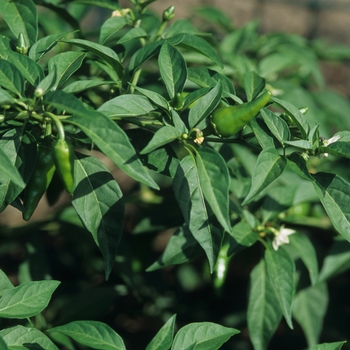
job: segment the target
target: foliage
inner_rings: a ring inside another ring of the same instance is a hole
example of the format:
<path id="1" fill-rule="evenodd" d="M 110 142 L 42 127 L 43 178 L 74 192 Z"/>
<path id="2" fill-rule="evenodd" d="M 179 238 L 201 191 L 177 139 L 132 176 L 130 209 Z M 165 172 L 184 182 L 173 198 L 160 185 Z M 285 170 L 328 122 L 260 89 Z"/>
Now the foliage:
<path id="1" fill-rule="evenodd" d="M 201 8 L 196 14 L 205 19 L 214 35 L 202 32 L 186 19 L 174 20 L 174 6 L 165 10 L 161 19 L 147 9 L 153 1 L 130 0 L 131 8 L 121 8 L 116 1 L 0 0 L 0 10 L 3 18 L 0 42 L 0 158 L 1 176 L 0 195 L 1 211 L 12 205 L 28 220 L 35 208 L 28 213 L 28 187 L 40 161 L 38 148 L 53 148 L 56 172 L 40 190 L 52 208 L 50 216 L 15 227 L 2 227 L 1 259 L 11 261 L 0 270 L 0 349 L 30 348 L 47 349 L 198 349 L 241 348 L 259 350 L 279 348 L 341 349 L 345 342 L 339 315 L 333 317 L 334 324 L 323 326 L 330 299 L 327 285 L 331 278 L 349 269 L 350 253 L 349 175 L 343 159 L 350 158 L 349 105 L 346 99 L 326 89 L 319 66 L 320 59 L 349 59 L 348 49 L 339 47 L 329 56 L 322 54 L 323 42 L 310 43 L 298 36 L 282 34 L 259 35 L 257 23 L 251 22 L 242 28 L 235 28 L 224 14 L 213 8 Z M 239 125 L 220 139 L 212 126 L 212 116 L 220 109 L 220 119 L 254 104 L 263 94 L 269 98 L 253 114 L 233 115 Z M 90 27 L 91 8 L 104 16 L 102 23 Z M 340 100 L 344 108 L 334 111 Z"/>

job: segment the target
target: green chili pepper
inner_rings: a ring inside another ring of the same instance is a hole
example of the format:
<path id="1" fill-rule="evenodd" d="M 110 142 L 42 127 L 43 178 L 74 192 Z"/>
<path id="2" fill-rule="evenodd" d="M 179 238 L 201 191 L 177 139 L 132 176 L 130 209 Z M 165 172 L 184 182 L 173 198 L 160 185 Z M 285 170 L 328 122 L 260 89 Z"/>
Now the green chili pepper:
<path id="1" fill-rule="evenodd" d="M 74 184 L 74 148 L 72 144 L 68 141 L 64 139 L 58 139 L 53 145 L 53 159 L 56 166 L 56 170 L 62 181 L 64 185 L 66 190 L 69 194 L 73 194 Z"/>
<path id="2" fill-rule="evenodd" d="M 36 208 L 39 202 L 49 185 L 51 181 L 55 171 L 55 166 L 53 160 L 52 153 L 51 149 L 43 145 L 39 145 L 38 147 L 36 164 L 34 170 L 26 187 L 24 191 L 23 203 L 25 210 L 23 214 L 23 220 L 29 220 Z"/>
<path id="3" fill-rule="evenodd" d="M 222 245 L 220 249 L 214 273 L 214 277 L 213 282 L 214 289 L 217 295 L 221 295 L 227 275 L 229 263 L 233 255 L 229 256 L 228 257 L 228 253 L 230 245 L 228 241 L 225 241 Z"/>
<path id="4" fill-rule="evenodd" d="M 211 119 L 211 124 L 215 132 L 218 136 L 223 138 L 232 136 L 238 132 L 255 117 L 264 106 L 269 102 L 271 95 L 271 91 L 266 91 L 255 99 L 249 102 L 234 106 L 228 107 L 223 107 L 218 109 L 212 114 Z"/>
<path id="5" fill-rule="evenodd" d="M 182 108 L 184 104 L 182 94 L 178 92 L 178 94 L 177 92 L 171 102 L 172 107 L 176 110 L 178 110 Z"/>
<path id="6" fill-rule="evenodd" d="M 29 44 L 28 46 L 27 41 L 23 33 L 19 33 L 19 36 L 18 36 L 16 48 L 17 52 L 23 55 L 27 55 L 29 48 Z"/>

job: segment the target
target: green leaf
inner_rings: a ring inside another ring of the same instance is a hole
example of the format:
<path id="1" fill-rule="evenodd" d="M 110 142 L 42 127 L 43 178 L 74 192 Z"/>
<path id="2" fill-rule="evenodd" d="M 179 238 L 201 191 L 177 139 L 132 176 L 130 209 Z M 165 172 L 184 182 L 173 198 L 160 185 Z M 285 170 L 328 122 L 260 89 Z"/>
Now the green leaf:
<path id="1" fill-rule="evenodd" d="M 249 122 L 249 126 L 252 130 L 258 142 L 263 149 L 276 147 L 277 143 L 277 141 L 275 144 L 275 139 L 273 135 L 264 122 L 264 121 L 259 118 L 254 118 Z"/>
<path id="2" fill-rule="evenodd" d="M 50 300 L 53 293 L 60 283 L 59 281 L 54 281 L 44 280 L 46 281 L 32 282 L 25 282 L 16 287 L 5 292 L 0 300 L 0 317 L 7 318 L 17 318 L 21 319 L 34 316 L 36 315 L 46 308 Z"/>
<path id="3" fill-rule="evenodd" d="M 203 88 L 211 88 L 216 85 L 218 81 L 221 81 L 223 88 L 223 97 L 229 97 L 236 94 L 235 90 L 230 79 L 224 75 L 217 72 L 213 70 L 203 67 L 189 67 L 188 70 L 188 80 L 193 82 L 199 86 Z M 199 90 L 195 90 L 195 92 L 197 91 Z"/>
<path id="4" fill-rule="evenodd" d="M 293 316 L 302 328 L 307 339 L 308 347 L 311 347 L 317 344 L 322 330 L 324 318 L 326 314 L 328 303 L 328 293 L 326 284 L 318 284 L 318 285 L 301 290 L 295 297 L 293 304 Z"/>
<path id="5" fill-rule="evenodd" d="M 322 146 L 317 148 L 316 151 L 320 153 L 328 153 L 347 158 L 350 158 L 350 142 L 346 142 L 339 141 L 332 143 L 331 143 L 327 146 Z"/>
<path id="6" fill-rule="evenodd" d="M 266 350 L 269 342 L 276 330 L 282 318 L 282 312 L 278 302 L 277 304 L 276 301 L 277 297 L 273 286 L 267 273 L 265 261 L 263 259 L 255 266 L 250 275 L 250 288 L 248 305 L 247 318 L 249 332 L 250 338 L 255 350 Z"/>
<path id="7" fill-rule="evenodd" d="M 213 149 L 207 147 L 203 147 L 196 150 L 196 162 L 199 179 L 205 199 L 208 203 L 222 227 L 228 232 L 230 232 L 231 228 L 229 217 L 229 199 L 228 194 L 230 183 L 230 178 L 226 162 L 218 152 Z M 220 178 L 220 182 L 216 180 Z"/>
<path id="8" fill-rule="evenodd" d="M 268 276 L 274 288 L 276 295 L 284 316 L 286 320 L 289 327 L 293 329 L 291 314 L 292 310 L 292 305 L 294 293 L 294 277 L 295 267 L 294 262 L 288 253 L 281 247 L 275 252 L 270 245 L 269 245 L 265 251 L 265 259 Z"/>
<path id="9" fill-rule="evenodd" d="M 347 341 L 343 341 L 341 342 L 325 343 L 313 346 L 313 347 L 308 350 L 338 350 L 342 349 L 342 347 L 346 342 Z"/>
<path id="10" fill-rule="evenodd" d="M 339 241 L 335 241 L 332 245 L 323 262 L 323 265 L 319 277 L 319 282 L 325 282 L 329 279 L 346 271 L 350 268 L 350 245 L 345 243 L 344 239 Z"/>
<path id="11" fill-rule="evenodd" d="M 259 155 L 253 171 L 251 188 L 247 196 L 241 205 L 247 204 L 263 191 L 265 190 L 267 186 L 271 184 L 281 176 L 287 164 L 286 158 L 281 156 L 275 148 L 265 148 Z"/>
<path id="12" fill-rule="evenodd" d="M 33 46 L 32 45 L 29 51 L 29 58 L 33 60 L 34 61 L 38 61 L 42 58 L 55 47 L 58 41 L 68 34 L 68 32 L 64 32 L 66 33 L 59 33 L 46 36 L 42 38 L 35 42 Z"/>
<path id="13" fill-rule="evenodd" d="M 160 74 L 165 84 L 169 96 L 172 100 L 176 93 L 181 93 L 187 78 L 187 68 L 186 63 L 182 55 L 171 45 L 165 41 L 160 50 L 158 58 L 158 62 Z"/>
<path id="14" fill-rule="evenodd" d="M 14 288 L 13 284 L 12 283 L 3 271 L 3 270 L 0 269 L 0 297 L 7 291 Z"/>
<path id="15" fill-rule="evenodd" d="M 118 40 L 117 44 L 122 44 L 128 42 L 128 41 L 140 38 L 146 38 L 148 35 L 146 31 L 142 28 L 133 28 L 129 30 L 128 30 L 126 34 Z"/>
<path id="16" fill-rule="evenodd" d="M 42 68 L 36 63 L 31 59 L 23 55 L 12 51 L 8 51 L 4 53 L 0 53 L 0 57 L 5 59 L 15 65 L 17 69 L 21 72 L 22 76 L 33 86 L 36 86 L 40 80 L 44 79 L 44 73 Z"/>
<path id="17" fill-rule="evenodd" d="M 157 54 L 158 54 L 159 51 L 164 41 L 160 40 L 146 45 L 142 47 L 134 53 L 130 60 L 129 66 L 129 70 L 132 72 L 146 61 Z"/>
<path id="18" fill-rule="evenodd" d="M 9 350 L 8 346 L 7 345 L 1 336 L 0 337 L 0 349 L 3 350 Z"/>
<path id="19" fill-rule="evenodd" d="M 252 245 L 258 240 L 259 236 L 257 232 L 253 230 L 251 226 L 246 222 L 245 221 L 241 221 L 232 227 L 230 234 L 235 240 L 239 244 L 247 247 Z"/>
<path id="20" fill-rule="evenodd" d="M 162 108 L 167 111 L 169 110 L 169 104 L 165 98 L 161 95 L 157 93 L 150 90 L 141 88 L 136 86 L 134 86 L 135 90 L 139 91 L 141 94 L 145 96 L 156 105 Z"/>
<path id="21" fill-rule="evenodd" d="M 3 18 L 16 38 L 18 38 L 19 34 L 22 33 L 24 37 L 26 42 L 31 46 L 36 42 L 38 33 L 38 15 L 36 6 L 32 0 L 15 0 L 17 1 L 0 0 L 0 12 Z"/>
<path id="22" fill-rule="evenodd" d="M 174 193 L 180 208 L 183 214 L 185 222 L 188 226 L 192 234 L 206 253 L 209 263 L 211 272 L 213 271 L 220 248 L 223 233 L 219 230 L 215 230 L 211 224 L 211 219 L 204 196 L 204 191 L 203 186 L 200 180 L 199 169 L 197 168 L 192 156 L 189 155 L 182 159 L 174 178 L 173 187 Z"/>
<path id="23" fill-rule="evenodd" d="M 164 251 L 158 260 L 149 267 L 148 267 L 146 271 L 150 272 L 164 267 L 173 265 L 182 264 L 191 260 L 199 256 L 203 255 L 203 251 L 196 239 L 195 239 L 187 226 L 181 226 L 172 236 L 169 241 Z"/>
<path id="24" fill-rule="evenodd" d="M 18 170 L 12 162 L 8 157 L 4 150 L 0 148 L 0 167 L 2 174 L 2 176 L 5 176 L 9 178 L 11 182 L 16 185 L 23 189 L 25 186 L 25 184 Z M 4 183 L 4 179 L 2 177 L 1 181 L 2 185 Z"/>
<path id="25" fill-rule="evenodd" d="M 113 0 L 74 0 L 73 2 L 77 4 L 81 4 L 95 6 L 108 9 L 113 11 L 120 8 L 118 3 L 117 3 Z"/>
<path id="26" fill-rule="evenodd" d="M 99 148 L 107 156 L 122 170 L 136 180 L 144 183 L 157 190 L 158 186 L 144 168 L 134 149 L 123 130 L 116 124 L 105 116 L 104 114 L 86 109 L 84 105 L 76 98 L 72 95 L 59 91 L 55 91 L 47 94 L 44 99 L 44 103 L 73 114 L 73 116 L 64 121 L 70 123 L 79 127 Z"/>
<path id="27" fill-rule="evenodd" d="M 190 109 L 189 116 L 189 124 L 190 128 L 196 127 L 202 127 L 201 122 L 203 120 L 211 114 L 214 110 L 221 100 L 222 93 L 223 89 L 221 81 L 218 81 L 214 88 L 213 88 L 206 94 L 200 98 L 198 100 L 194 106 Z"/>
<path id="28" fill-rule="evenodd" d="M 285 140 L 284 143 L 284 144 L 299 148 L 308 150 L 312 150 L 313 148 L 313 146 L 311 142 L 306 140 L 301 140 L 289 141 Z"/>
<path id="29" fill-rule="evenodd" d="M 101 112 L 111 118 L 116 117 L 130 117 L 137 116 L 146 115 L 155 110 L 155 108 L 146 97 L 140 95 L 130 94 L 125 94 L 114 98 L 106 102 L 99 107 L 97 111 Z"/>
<path id="30" fill-rule="evenodd" d="M 54 84 L 50 89 L 55 90 L 67 81 L 70 76 L 80 68 L 87 53 L 68 51 L 70 52 L 64 52 L 56 55 L 52 57 L 49 61 L 48 65 L 50 73 L 54 71 L 56 72 L 56 80 Z"/>
<path id="31" fill-rule="evenodd" d="M 82 155 L 79 155 L 75 162 L 74 175 L 76 185 L 74 191 L 74 197 L 72 201 L 73 206 L 82 222 L 87 229 L 92 235 L 96 243 L 102 252 L 106 266 L 106 278 L 108 278 L 114 264 L 117 250 L 121 237 L 123 229 L 124 215 L 124 205 L 122 192 L 111 174 L 102 162 L 95 158 Z"/>
<path id="32" fill-rule="evenodd" d="M 299 154 L 295 152 L 288 156 L 288 168 L 305 180 L 312 181 L 314 180 L 307 168 L 305 159 Z"/>
<path id="33" fill-rule="evenodd" d="M 74 321 L 67 324 L 49 329 L 48 328 L 47 333 L 51 333 L 58 332 L 67 335 L 80 344 L 85 345 L 89 347 L 94 349 L 105 350 L 126 350 L 124 343 L 122 339 L 111 327 L 104 323 L 96 321 Z"/>
<path id="34" fill-rule="evenodd" d="M 0 106 L 9 105 L 10 105 L 14 104 L 15 100 L 13 98 L 7 91 L 0 88 Z"/>
<path id="35" fill-rule="evenodd" d="M 315 248 L 306 235 L 298 232 L 297 232 L 289 236 L 290 243 L 294 248 L 297 254 L 301 259 L 307 268 L 309 272 L 310 278 L 312 285 L 316 284 L 318 280 L 318 263 Z"/>
<path id="36" fill-rule="evenodd" d="M 158 332 L 156 335 L 147 346 L 145 350 L 166 350 L 170 349 L 173 340 L 175 324 L 176 316 L 176 314 L 171 317 L 168 320 L 164 325 Z"/>
<path id="37" fill-rule="evenodd" d="M 11 350 L 18 349 L 18 350 L 33 349 L 59 350 L 57 346 L 43 333 L 37 329 L 32 327 L 26 327 L 19 325 L 9 328 L 4 329 L 0 331 L 0 335 Z"/>
<path id="38" fill-rule="evenodd" d="M 127 24 L 127 22 L 125 18 L 120 16 L 114 16 L 109 18 L 102 24 L 100 32 L 99 40 L 99 44 L 103 45 L 105 43 L 110 39 L 121 29 Z"/>
<path id="39" fill-rule="evenodd" d="M 183 48 L 196 51 L 207 57 L 215 63 L 220 67 L 223 68 L 222 62 L 217 52 L 207 41 L 202 38 L 195 35 L 187 34 L 178 34 L 167 40 L 173 45 L 178 45 Z"/>
<path id="40" fill-rule="evenodd" d="M 112 84 L 116 83 L 112 81 L 105 81 L 94 79 L 90 80 L 77 81 L 73 82 L 63 88 L 63 91 L 67 93 L 76 94 L 74 93 L 79 93 L 86 90 L 100 86 Z"/>
<path id="41" fill-rule="evenodd" d="M 124 68 L 118 56 L 115 51 L 110 48 L 87 40 L 79 39 L 70 39 L 68 40 L 61 40 L 61 41 L 75 45 L 80 47 L 97 56 L 105 62 L 109 64 L 117 73 L 120 79 L 124 76 Z"/>
<path id="42" fill-rule="evenodd" d="M 18 68 L 11 63 L 3 59 L 0 59 L 0 86 L 6 89 L 20 97 L 23 95 L 24 87 L 24 80 L 22 75 Z"/>
<path id="43" fill-rule="evenodd" d="M 262 108 L 260 112 L 263 119 L 266 124 L 271 132 L 281 144 L 282 145 L 284 145 L 284 141 L 289 141 L 291 136 L 289 128 L 286 122 L 276 114 L 265 108 Z"/>
<path id="44" fill-rule="evenodd" d="M 260 76 L 256 73 L 252 71 L 250 72 L 246 72 L 244 75 L 244 86 L 248 102 L 254 99 L 258 96 L 260 92 L 262 92 L 265 87 L 266 83 L 265 79 Z"/>
<path id="45" fill-rule="evenodd" d="M 348 204 L 350 200 L 350 184 L 338 175 L 320 172 L 312 176 L 315 180 L 313 184 L 321 202 L 325 209 L 335 229 L 349 241 L 350 241 L 350 208 Z"/>
<path id="46" fill-rule="evenodd" d="M 302 135 L 304 139 L 306 139 L 309 132 L 310 128 L 309 124 L 305 118 L 305 117 L 299 110 L 299 109 L 292 104 L 288 102 L 275 97 L 272 97 L 272 101 L 276 103 L 284 109 L 293 120 L 297 126 Z"/>
<path id="47" fill-rule="evenodd" d="M 234 335 L 241 332 L 237 329 L 225 327 L 214 323 L 208 322 L 204 322 L 200 323 L 192 323 L 187 325 L 183 327 L 178 331 L 176 335 L 173 343 L 172 350 L 183 350 L 187 349 L 200 350 L 215 350 L 219 349 L 222 345 Z"/>
<path id="48" fill-rule="evenodd" d="M 142 154 L 146 154 L 158 148 L 175 140 L 180 137 L 182 133 L 175 128 L 175 127 L 168 125 L 157 130 L 153 137 L 147 145 L 140 153 Z"/>

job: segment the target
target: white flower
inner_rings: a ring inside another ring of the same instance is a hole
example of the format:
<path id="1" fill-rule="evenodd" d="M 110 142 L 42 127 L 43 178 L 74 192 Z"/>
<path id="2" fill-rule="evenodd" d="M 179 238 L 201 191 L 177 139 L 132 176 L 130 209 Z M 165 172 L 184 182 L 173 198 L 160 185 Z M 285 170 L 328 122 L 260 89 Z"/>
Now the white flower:
<path id="1" fill-rule="evenodd" d="M 340 139 L 340 135 L 335 135 L 337 136 L 334 136 L 327 140 L 328 139 L 323 140 L 323 144 L 326 148 L 329 144 L 336 142 Z M 328 157 L 328 153 L 324 153 L 324 156 L 327 157 Z"/>
<path id="2" fill-rule="evenodd" d="M 274 250 L 277 251 L 279 247 L 280 246 L 284 244 L 289 244 L 289 240 L 288 236 L 296 232 L 295 231 L 295 230 L 284 228 L 284 226 L 282 225 L 279 231 L 276 232 L 272 244 Z"/>

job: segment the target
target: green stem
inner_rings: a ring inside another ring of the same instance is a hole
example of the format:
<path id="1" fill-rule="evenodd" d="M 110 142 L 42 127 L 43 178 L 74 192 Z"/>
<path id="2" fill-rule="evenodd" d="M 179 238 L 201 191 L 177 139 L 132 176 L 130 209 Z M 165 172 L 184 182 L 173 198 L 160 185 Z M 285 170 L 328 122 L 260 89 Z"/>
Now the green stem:
<path id="1" fill-rule="evenodd" d="M 135 90 L 135 87 L 137 84 L 142 70 L 140 66 L 139 68 L 137 68 L 133 75 L 132 81 L 130 86 L 129 87 L 129 92 L 133 94 Z"/>
<path id="2" fill-rule="evenodd" d="M 65 140 L 65 133 L 63 125 L 61 121 L 57 116 L 50 112 L 45 112 L 45 116 L 46 116 L 53 120 L 57 129 L 58 137 L 58 139 Z"/>
<path id="3" fill-rule="evenodd" d="M 260 237 L 258 237 L 258 240 L 263 244 L 266 249 L 268 248 L 266 241 Z"/>

